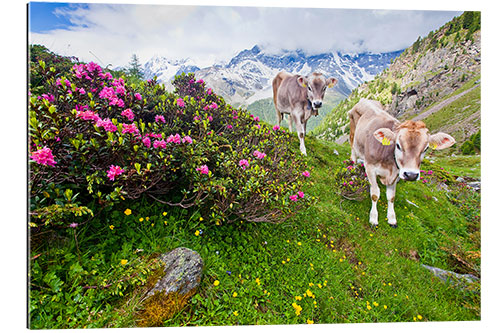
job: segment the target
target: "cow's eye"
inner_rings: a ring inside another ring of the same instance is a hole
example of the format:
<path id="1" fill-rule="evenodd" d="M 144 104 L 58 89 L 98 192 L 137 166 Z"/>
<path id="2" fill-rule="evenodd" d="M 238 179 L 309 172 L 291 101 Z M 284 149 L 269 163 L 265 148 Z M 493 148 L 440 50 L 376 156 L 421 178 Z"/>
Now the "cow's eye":
<path id="1" fill-rule="evenodd" d="M 312 91 L 311 87 L 309 86 L 308 85 L 308 90 L 311 91 Z"/>
<path id="2" fill-rule="evenodd" d="M 327 87 L 325 87 L 327 86 L 323 87 L 323 91 L 325 91 Z"/>
<path id="3" fill-rule="evenodd" d="M 396 147 L 398 150 L 402 150 L 400 145 L 398 144 L 400 143 L 396 143 Z"/>

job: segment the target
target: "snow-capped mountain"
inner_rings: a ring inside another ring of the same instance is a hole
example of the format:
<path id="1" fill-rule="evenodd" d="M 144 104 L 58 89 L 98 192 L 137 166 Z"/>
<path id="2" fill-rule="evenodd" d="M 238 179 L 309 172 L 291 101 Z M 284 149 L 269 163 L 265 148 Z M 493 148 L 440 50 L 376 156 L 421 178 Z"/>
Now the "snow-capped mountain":
<path id="1" fill-rule="evenodd" d="M 168 84 L 175 75 L 183 72 L 194 72 L 197 78 L 205 80 L 208 86 L 221 95 L 230 103 L 248 105 L 255 101 L 265 98 L 272 97 L 272 80 L 278 72 L 284 70 L 291 73 L 305 75 L 315 72 L 320 72 L 328 76 L 332 76 L 340 80 L 335 89 L 346 96 L 361 83 L 372 79 L 390 65 L 392 59 L 396 58 L 403 51 L 375 54 L 368 53 L 354 54 L 342 54 L 338 52 L 332 52 L 313 55 L 307 55 L 303 50 L 283 51 L 277 54 L 268 53 L 259 46 L 255 46 L 251 49 L 242 51 L 226 64 L 220 64 L 200 69 L 190 60 L 174 61 L 158 56 L 145 63 L 145 75 L 147 79 L 156 75 L 161 82 Z"/>
<path id="2" fill-rule="evenodd" d="M 169 59 L 163 56 L 156 55 L 146 62 L 144 66 L 144 76 L 146 79 L 150 79 L 156 76 L 159 81 L 168 85 L 169 85 L 174 77 L 184 72 L 186 73 L 199 71 L 200 69 L 194 62 L 194 61 L 188 58 L 188 59 L 175 60 Z"/>

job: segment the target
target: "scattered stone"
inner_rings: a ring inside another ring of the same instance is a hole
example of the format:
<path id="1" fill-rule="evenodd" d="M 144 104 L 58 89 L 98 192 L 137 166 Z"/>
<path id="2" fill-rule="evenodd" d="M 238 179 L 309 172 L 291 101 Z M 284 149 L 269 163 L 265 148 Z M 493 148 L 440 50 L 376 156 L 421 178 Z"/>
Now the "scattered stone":
<path id="1" fill-rule="evenodd" d="M 164 254 L 159 258 L 164 265 L 164 274 L 156 283 L 152 289 L 147 292 L 138 320 L 138 325 L 144 327 L 161 326 L 163 322 L 184 308 L 191 296 L 196 292 L 201 280 L 203 265 L 203 261 L 200 255 L 196 252 L 186 248 L 181 247 Z"/>
<path id="2" fill-rule="evenodd" d="M 335 149 L 334 148 L 333 154 L 338 156 L 339 154 L 339 152 Z"/>
<path id="3" fill-rule="evenodd" d="M 418 208 L 420 207 L 416 204 L 407 199 L 406 200 L 407 202 L 412 205 L 416 207 L 417 208 Z"/>
<path id="4" fill-rule="evenodd" d="M 449 281 L 452 284 L 456 286 L 462 286 L 476 282 L 481 280 L 479 278 L 471 274 L 461 274 L 426 265 L 422 263 L 422 266 L 431 272 L 440 279 L 445 282 Z"/>

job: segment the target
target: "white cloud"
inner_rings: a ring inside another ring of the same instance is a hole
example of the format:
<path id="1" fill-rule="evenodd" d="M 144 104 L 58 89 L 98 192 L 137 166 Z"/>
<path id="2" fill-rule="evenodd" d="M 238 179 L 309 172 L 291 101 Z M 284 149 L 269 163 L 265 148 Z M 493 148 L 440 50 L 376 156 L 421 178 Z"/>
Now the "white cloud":
<path id="1" fill-rule="evenodd" d="M 369 10 L 318 8 L 225 7 L 146 5 L 116 5 L 90 4 L 85 7 L 71 7 L 58 11 L 56 15 L 65 15 L 74 25 L 66 30 L 55 30 L 44 33 L 31 33 L 31 42 L 43 44 L 53 51 L 65 55 L 75 55 L 83 61 L 97 61 L 103 65 L 123 66 L 129 62 L 132 54 L 137 54 L 143 63 L 156 53 L 171 58 L 191 58 L 202 65 L 208 65 L 218 60 L 227 60 L 241 50 L 257 44 L 265 46 L 269 51 L 300 48 L 312 53 L 336 50 L 347 52 L 381 52 L 398 50 L 407 47 L 420 35 L 426 35 L 429 31 L 438 28 L 459 12 Z"/>

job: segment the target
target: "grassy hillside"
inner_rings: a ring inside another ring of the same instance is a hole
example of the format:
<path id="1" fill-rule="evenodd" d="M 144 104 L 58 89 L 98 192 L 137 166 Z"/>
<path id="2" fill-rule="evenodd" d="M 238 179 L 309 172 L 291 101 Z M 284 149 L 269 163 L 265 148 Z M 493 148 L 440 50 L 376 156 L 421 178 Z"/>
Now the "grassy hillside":
<path id="1" fill-rule="evenodd" d="M 76 266 L 67 274 L 94 269 L 97 274 L 108 265 L 121 266 L 120 261 L 126 260 L 129 266 L 148 260 L 181 245 L 198 251 L 205 263 L 201 284 L 197 293 L 180 313 L 156 324 L 163 326 L 336 323 L 480 320 L 480 283 L 463 288 L 442 282 L 420 265 L 425 264 L 462 273 L 470 273 L 480 276 L 480 195 L 453 181 L 454 171 L 459 176 L 469 165 L 463 159 L 431 157 L 435 163 L 425 162 L 422 167 L 426 172 L 433 170 L 433 176 L 423 176 L 426 182 L 399 182 L 395 205 L 399 228 L 393 229 L 384 221 L 386 205 L 383 189 L 379 206 L 380 226 L 375 230 L 370 228 L 368 217 L 371 204 L 366 191 L 360 201 L 345 200 L 339 194 L 340 184 L 334 173 L 345 170 L 344 160 L 348 159 L 350 148 L 307 137 L 308 161 L 311 178 L 304 192 L 306 196 L 313 197 L 317 203 L 281 224 L 255 223 L 218 224 L 202 219 L 196 210 L 173 209 L 147 200 L 124 201 L 112 211 L 100 214 L 93 223 L 84 225 L 65 237 L 52 239 L 50 247 L 39 239 L 31 246 L 35 274 L 45 274 L 37 269 L 45 261 L 74 260 Z M 68 298 L 64 306 L 77 309 L 69 320 L 56 320 L 57 315 L 31 318 L 32 328 L 67 327 L 127 327 L 139 325 L 143 289 L 128 289 L 101 303 L 82 303 L 82 298 Z M 79 257 L 93 258 L 94 267 L 78 267 Z M 95 315 L 77 317 L 88 305 Z M 49 277 L 43 277 L 53 288 L 62 288 Z M 453 173 L 449 176 L 441 166 L 441 160 Z M 66 297 L 55 289 L 46 294 Z M 298 148 L 298 141 L 295 137 L 291 144 Z M 443 189 L 443 180 L 447 182 L 448 191 Z M 97 296 L 102 291 L 90 289 Z M 127 209 L 132 210 L 130 215 L 123 214 Z M 109 281 L 120 280 L 118 275 Z"/>

